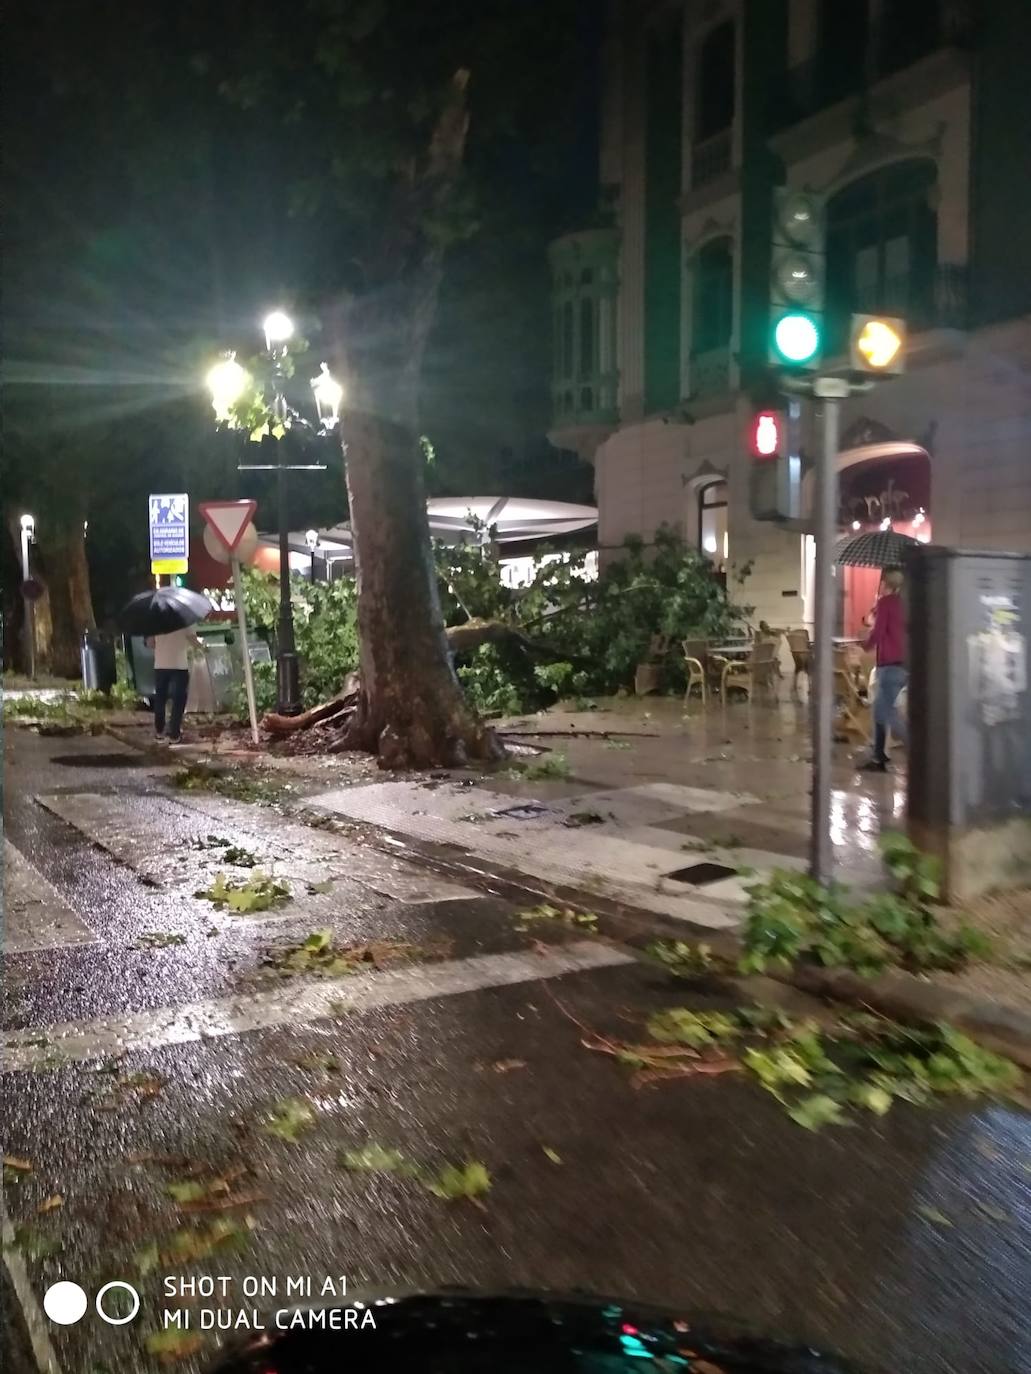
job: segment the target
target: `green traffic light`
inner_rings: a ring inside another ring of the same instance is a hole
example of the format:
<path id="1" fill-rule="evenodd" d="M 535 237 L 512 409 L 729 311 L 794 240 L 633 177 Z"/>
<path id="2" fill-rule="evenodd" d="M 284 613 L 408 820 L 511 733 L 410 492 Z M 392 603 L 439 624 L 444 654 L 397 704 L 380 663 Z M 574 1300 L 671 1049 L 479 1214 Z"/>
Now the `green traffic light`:
<path id="1" fill-rule="evenodd" d="M 774 345 L 780 356 L 788 363 L 803 364 L 811 360 L 818 354 L 820 347 L 820 336 L 818 328 L 810 316 L 799 313 L 785 314 L 777 323 L 774 332 Z"/>

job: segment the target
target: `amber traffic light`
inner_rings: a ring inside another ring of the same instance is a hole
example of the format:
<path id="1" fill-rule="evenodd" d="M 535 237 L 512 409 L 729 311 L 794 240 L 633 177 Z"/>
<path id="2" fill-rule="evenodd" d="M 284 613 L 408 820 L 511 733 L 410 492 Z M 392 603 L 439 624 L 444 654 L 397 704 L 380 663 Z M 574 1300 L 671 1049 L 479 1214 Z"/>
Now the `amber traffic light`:
<path id="1" fill-rule="evenodd" d="M 852 316 L 850 358 L 853 371 L 869 374 L 884 375 L 896 375 L 902 372 L 905 366 L 906 336 L 906 322 L 900 318 L 861 314 Z"/>

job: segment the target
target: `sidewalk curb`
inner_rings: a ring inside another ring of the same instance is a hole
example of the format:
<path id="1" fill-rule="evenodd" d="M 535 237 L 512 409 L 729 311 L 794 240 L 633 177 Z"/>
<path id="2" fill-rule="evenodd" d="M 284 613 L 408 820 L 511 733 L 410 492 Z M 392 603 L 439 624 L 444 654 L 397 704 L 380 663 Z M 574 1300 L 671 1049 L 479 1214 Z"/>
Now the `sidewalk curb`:
<path id="1" fill-rule="evenodd" d="M 643 952 L 654 939 L 672 939 L 707 945 L 715 958 L 736 963 L 742 951 L 740 936 L 646 910 L 598 892 L 551 883 L 516 870 L 480 860 L 473 850 L 420 839 L 365 821 L 341 818 L 299 799 L 287 809 L 296 820 L 332 832 L 360 835 L 370 845 L 399 857 L 403 853 L 434 872 L 516 903 L 552 902 L 597 915 L 601 935 Z M 767 970 L 766 978 L 810 996 L 872 1009 L 906 1022 L 949 1022 L 985 1048 L 1006 1056 L 1031 1072 L 1031 1015 L 1007 1005 L 983 1000 L 901 971 L 865 979 L 851 970 L 811 966 L 784 971 Z M 166 758 L 163 752 L 120 734 L 117 727 L 105 729 L 115 738 L 144 752 Z M 213 766 L 226 761 L 212 758 Z"/>

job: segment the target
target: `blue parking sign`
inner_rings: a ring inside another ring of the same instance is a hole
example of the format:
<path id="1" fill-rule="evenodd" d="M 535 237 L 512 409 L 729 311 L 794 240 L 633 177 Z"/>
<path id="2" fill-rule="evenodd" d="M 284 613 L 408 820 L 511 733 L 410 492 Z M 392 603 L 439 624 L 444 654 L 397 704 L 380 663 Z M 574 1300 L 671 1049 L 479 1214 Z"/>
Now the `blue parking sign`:
<path id="1" fill-rule="evenodd" d="M 170 559 L 187 559 L 189 555 L 189 496 L 185 493 L 168 495 L 149 495 L 150 556 L 152 561 Z"/>

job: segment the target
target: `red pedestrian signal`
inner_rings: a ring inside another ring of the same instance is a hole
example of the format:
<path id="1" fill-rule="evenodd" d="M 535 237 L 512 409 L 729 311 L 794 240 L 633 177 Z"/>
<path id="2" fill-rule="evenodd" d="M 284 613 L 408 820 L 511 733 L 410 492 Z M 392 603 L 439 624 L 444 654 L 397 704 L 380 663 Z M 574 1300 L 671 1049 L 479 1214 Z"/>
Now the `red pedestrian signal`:
<path id="1" fill-rule="evenodd" d="M 752 427 L 751 444 L 753 454 L 760 458 L 775 458 L 780 455 L 781 450 L 783 427 L 782 417 L 778 412 L 764 411 L 755 416 Z"/>

